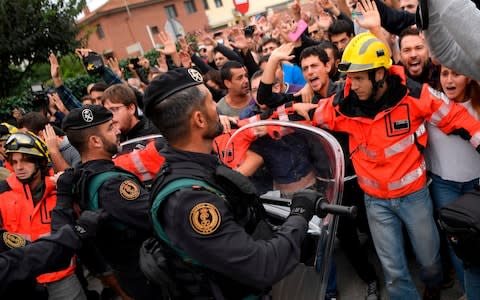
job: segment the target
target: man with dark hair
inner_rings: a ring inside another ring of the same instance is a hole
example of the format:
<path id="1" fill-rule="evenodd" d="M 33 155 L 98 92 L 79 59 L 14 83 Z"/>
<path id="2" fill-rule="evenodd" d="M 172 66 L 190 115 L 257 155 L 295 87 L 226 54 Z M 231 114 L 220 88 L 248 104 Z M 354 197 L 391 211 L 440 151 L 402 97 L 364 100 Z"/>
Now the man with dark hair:
<path id="1" fill-rule="evenodd" d="M 404 30 L 399 36 L 400 60 L 401 63 L 405 68 L 407 76 L 420 83 L 426 83 L 435 88 L 439 85 L 440 65 L 434 65 L 430 57 L 428 46 L 423 36 L 421 36 L 418 29 L 409 27 Z"/>
<path id="2" fill-rule="evenodd" d="M 93 104 L 100 105 L 102 104 L 103 95 L 104 91 L 108 88 L 108 85 L 104 82 L 98 82 L 94 84 L 93 85 L 89 91 L 89 95 L 91 96 L 93 103 Z"/>
<path id="3" fill-rule="evenodd" d="M 254 189 L 248 179 L 220 164 L 217 157 L 211 155 L 213 139 L 222 132 L 216 105 L 197 70 L 180 68 L 173 70 L 152 81 L 145 93 L 146 114 L 161 130 L 168 141 L 168 147 L 161 152 L 166 158 L 166 166 L 161 172 L 152 191 L 152 201 L 151 218 L 154 224 L 156 237 L 170 250 L 163 252 L 174 268 L 172 280 L 182 288 L 177 290 L 179 299 L 215 298 L 220 299 L 242 299 L 251 295 L 263 295 L 270 286 L 288 274 L 297 266 L 300 256 L 300 245 L 306 234 L 307 224 L 314 212 L 313 205 L 318 194 L 311 192 L 301 192 L 293 197 L 291 208 L 292 212 L 283 225 L 273 233 L 265 222 L 263 208 L 254 195 Z"/>
<path id="4" fill-rule="evenodd" d="M 37 135 L 39 135 L 43 130 L 48 123 L 48 120 L 46 116 L 40 112 L 30 112 L 26 114 L 19 120 L 18 124 L 18 128 L 21 130 L 27 130 Z"/>
<path id="5" fill-rule="evenodd" d="M 340 72 L 338 72 L 338 65 L 340 61 L 341 57 L 340 51 L 338 49 L 331 41 L 325 40 L 321 40 L 317 46 L 321 49 L 322 49 L 327 53 L 331 67 L 329 74 L 330 79 L 335 82 L 339 80 L 340 76 Z"/>
<path id="6" fill-rule="evenodd" d="M 333 22 L 330 26 L 328 30 L 328 34 L 329 38 L 333 44 L 337 47 L 340 52 L 342 52 L 350 41 L 355 35 L 354 28 L 351 23 L 345 20 L 339 19 Z"/>
<path id="7" fill-rule="evenodd" d="M 227 90 L 227 94 L 217 103 L 219 115 L 238 116 L 241 111 L 247 107 L 250 101 L 250 89 L 248 73 L 244 65 L 234 61 L 229 61 L 221 68 L 221 78 L 224 85 Z"/>
<path id="8" fill-rule="evenodd" d="M 81 210 L 93 210 L 104 209 L 110 216 L 103 227 L 99 229 L 93 248 L 83 251 L 87 256 L 82 259 L 93 274 L 105 274 L 108 270 L 107 265 L 113 268 L 114 274 L 118 279 L 118 283 L 111 275 L 104 276 L 120 296 L 128 296 L 137 299 L 154 299 L 154 295 L 158 292 L 149 285 L 143 274 L 138 268 L 139 251 L 141 244 L 150 234 L 151 228 L 148 218 L 148 194 L 137 176 L 113 165 L 112 158 L 118 151 L 120 131 L 114 126 L 112 113 L 102 106 L 92 105 L 72 110 L 63 123 L 63 128 L 72 145 L 78 150 L 81 156 L 82 162 L 77 168 L 66 170 L 58 179 L 58 196 L 60 205 L 57 204 L 56 211 L 68 213 L 72 206 L 70 202 L 64 199 L 64 194 L 69 195 L 72 190 Z"/>
<path id="9" fill-rule="evenodd" d="M 265 40 L 261 46 L 262 51 L 262 55 L 265 56 L 270 55 L 273 51 L 274 50 L 280 46 L 280 42 L 276 39 L 275 38 L 271 38 L 266 40 Z"/>
<path id="10" fill-rule="evenodd" d="M 136 96 L 132 88 L 125 84 L 115 84 L 106 89 L 103 94 L 102 100 L 103 106 L 112 112 L 113 116 L 113 124 L 121 131 L 121 141 L 132 139 L 153 134 L 159 134 L 158 129 L 146 118 L 142 116 L 139 116 Z"/>

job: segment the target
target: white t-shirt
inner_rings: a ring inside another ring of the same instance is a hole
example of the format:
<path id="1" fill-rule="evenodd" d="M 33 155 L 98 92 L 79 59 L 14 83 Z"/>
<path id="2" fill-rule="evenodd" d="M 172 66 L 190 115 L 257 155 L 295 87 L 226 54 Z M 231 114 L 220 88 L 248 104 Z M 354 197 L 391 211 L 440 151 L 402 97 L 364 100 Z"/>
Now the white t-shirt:
<path id="1" fill-rule="evenodd" d="M 434 174 L 439 176 L 443 179 L 458 182 L 466 182 L 480 177 L 480 155 L 470 143 L 457 135 L 445 135 L 440 129 L 433 125 L 427 123 L 428 139 L 428 144 L 425 150 L 425 157 L 428 169 Z M 479 120 L 479 116 L 472 106 L 471 100 L 459 104 L 464 106 L 472 116 Z"/>

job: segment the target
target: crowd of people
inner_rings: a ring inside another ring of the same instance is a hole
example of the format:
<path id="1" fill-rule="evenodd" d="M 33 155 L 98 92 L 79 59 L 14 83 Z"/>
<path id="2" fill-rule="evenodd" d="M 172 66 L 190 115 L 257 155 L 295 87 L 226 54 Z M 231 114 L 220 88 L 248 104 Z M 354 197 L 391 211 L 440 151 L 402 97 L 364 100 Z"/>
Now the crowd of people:
<path id="1" fill-rule="evenodd" d="M 326 168 L 308 137 L 262 127 L 242 131 L 242 127 L 263 120 L 279 120 L 306 124 L 327 130 L 338 141 L 344 152 L 345 176 L 342 204 L 359 207 L 357 219 L 340 217 L 336 235 L 350 264 L 365 285 L 365 300 L 380 299 L 380 281 L 391 299 L 430 299 L 440 299 L 441 291 L 458 281 L 466 300 L 480 299 L 480 266 L 464 263 L 451 246 L 448 237 L 436 223 L 438 210 L 480 184 L 480 90 L 474 50 L 455 22 L 476 22 L 480 13 L 470 1 L 398 0 L 315 0 L 306 5 L 294 0 L 287 11 L 255 15 L 240 25 L 215 32 L 200 31 L 175 39 L 162 32 L 157 36 L 163 46 L 156 64 L 144 57 L 129 61 L 128 70 L 121 69 L 117 59 L 110 57 L 93 71 L 104 79 L 85 88 L 86 94 L 79 100 L 62 81 L 59 62 L 53 53 L 49 59 L 54 87 L 48 91 L 46 103 L 30 113 L 15 107 L 11 118 L 0 124 L 0 252 L 0 296 L 27 299 L 100 299 L 98 292 L 89 289 L 86 277 L 96 276 L 104 287 L 101 300 L 118 296 L 124 299 L 269 299 L 273 286 L 289 275 L 301 262 L 311 266 L 317 240 L 307 235 L 308 223 L 319 210 L 318 199 L 329 196 L 317 182 Z M 258 197 L 270 191 L 279 191 L 280 197 L 291 199 L 289 216 L 280 222 L 269 217 Z M 333 262 L 324 299 L 343 297 L 335 282 L 339 274 Z M 419 293 L 408 268 L 408 253 L 415 254 L 424 290 Z M 367 235 L 384 273 L 378 275 L 359 233 Z M 76 53 L 84 63 L 95 49 L 77 49 Z M 468 11 L 472 18 L 463 18 L 451 12 Z M 227 141 L 237 131 L 235 143 L 228 148 Z"/>

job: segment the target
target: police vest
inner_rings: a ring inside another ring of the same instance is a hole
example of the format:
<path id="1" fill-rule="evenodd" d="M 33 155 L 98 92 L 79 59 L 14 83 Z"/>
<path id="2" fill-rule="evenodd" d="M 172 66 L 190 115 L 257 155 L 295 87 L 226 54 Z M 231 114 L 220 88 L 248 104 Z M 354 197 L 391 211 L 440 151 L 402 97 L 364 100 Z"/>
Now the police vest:
<path id="1" fill-rule="evenodd" d="M 216 293 L 216 289 L 221 290 L 222 296 L 227 293 L 237 296 L 244 295 L 244 297 L 238 299 L 247 300 L 259 299 L 256 295 L 260 294 L 259 290 L 254 290 L 239 284 L 224 276 L 213 272 L 203 267 L 200 262 L 195 260 L 183 250 L 173 246 L 158 219 L 158 214 L 161 204 L 173 193 L 181 189 L 197 187 L 199 186 L 212 193 L 224 199 L 228 202 L 229 201 L 224 192 L 217 188 L 214 183 L 204 177 L 202 178 L 202 174 L 192 174 L 192 170 L 164 176 L 165 171 L 170 167 L 166 164 L 160 173 L 152 189 L 152 202 L 150 214 L 156 236 L 173 251 L 173 256 L 168 252 L 164 254 L 173 266 L 175 277 L 173 280 L 183 287 L 190 296 L 201 296 L 210 297 Z M 254 224 L 258 225 L 258 220 L 246 220 L 242 216 L 238 216 L 238 212 L 244 209 L 237 210 L 233 209 L 234 218 L 251 234 L 254 229 Z M 261 212 L 247 214 L 252 218 L 263 216 Z M 179 163 L 177 164 L 184 166 L 188 165 L 188 162 Z M 195 275 L 187 274 L 194 271 Z"/>

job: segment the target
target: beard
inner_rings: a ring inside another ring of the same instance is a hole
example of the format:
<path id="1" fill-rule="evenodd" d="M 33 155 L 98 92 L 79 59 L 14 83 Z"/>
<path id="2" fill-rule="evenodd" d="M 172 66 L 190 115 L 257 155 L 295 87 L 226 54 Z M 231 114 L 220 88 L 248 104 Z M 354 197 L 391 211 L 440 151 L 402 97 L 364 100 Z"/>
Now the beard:
<path id="1" fill-rule="evenodd" d="M 108 153 L 112 155 L 110 156 L 113 156 L 119 152 L 119 148 L 117 142 L 113 143 L 107 140 L 105 137 L 101 136 L 102 141 L 104 145 L 104 150 Z M 118 137 L 117 138 L 118 140 Z"/>
<path id="2" fill-rule="evenodd" d="M 204 134 L 204 138 L 208 139 L 212 139 L 212 140 L 218 136 L 223 133 L 224 128 L 218 117 L 217 118 L 212 120 L 210 118 L 209 120 L 208 129 L 206 133 Z"/>

